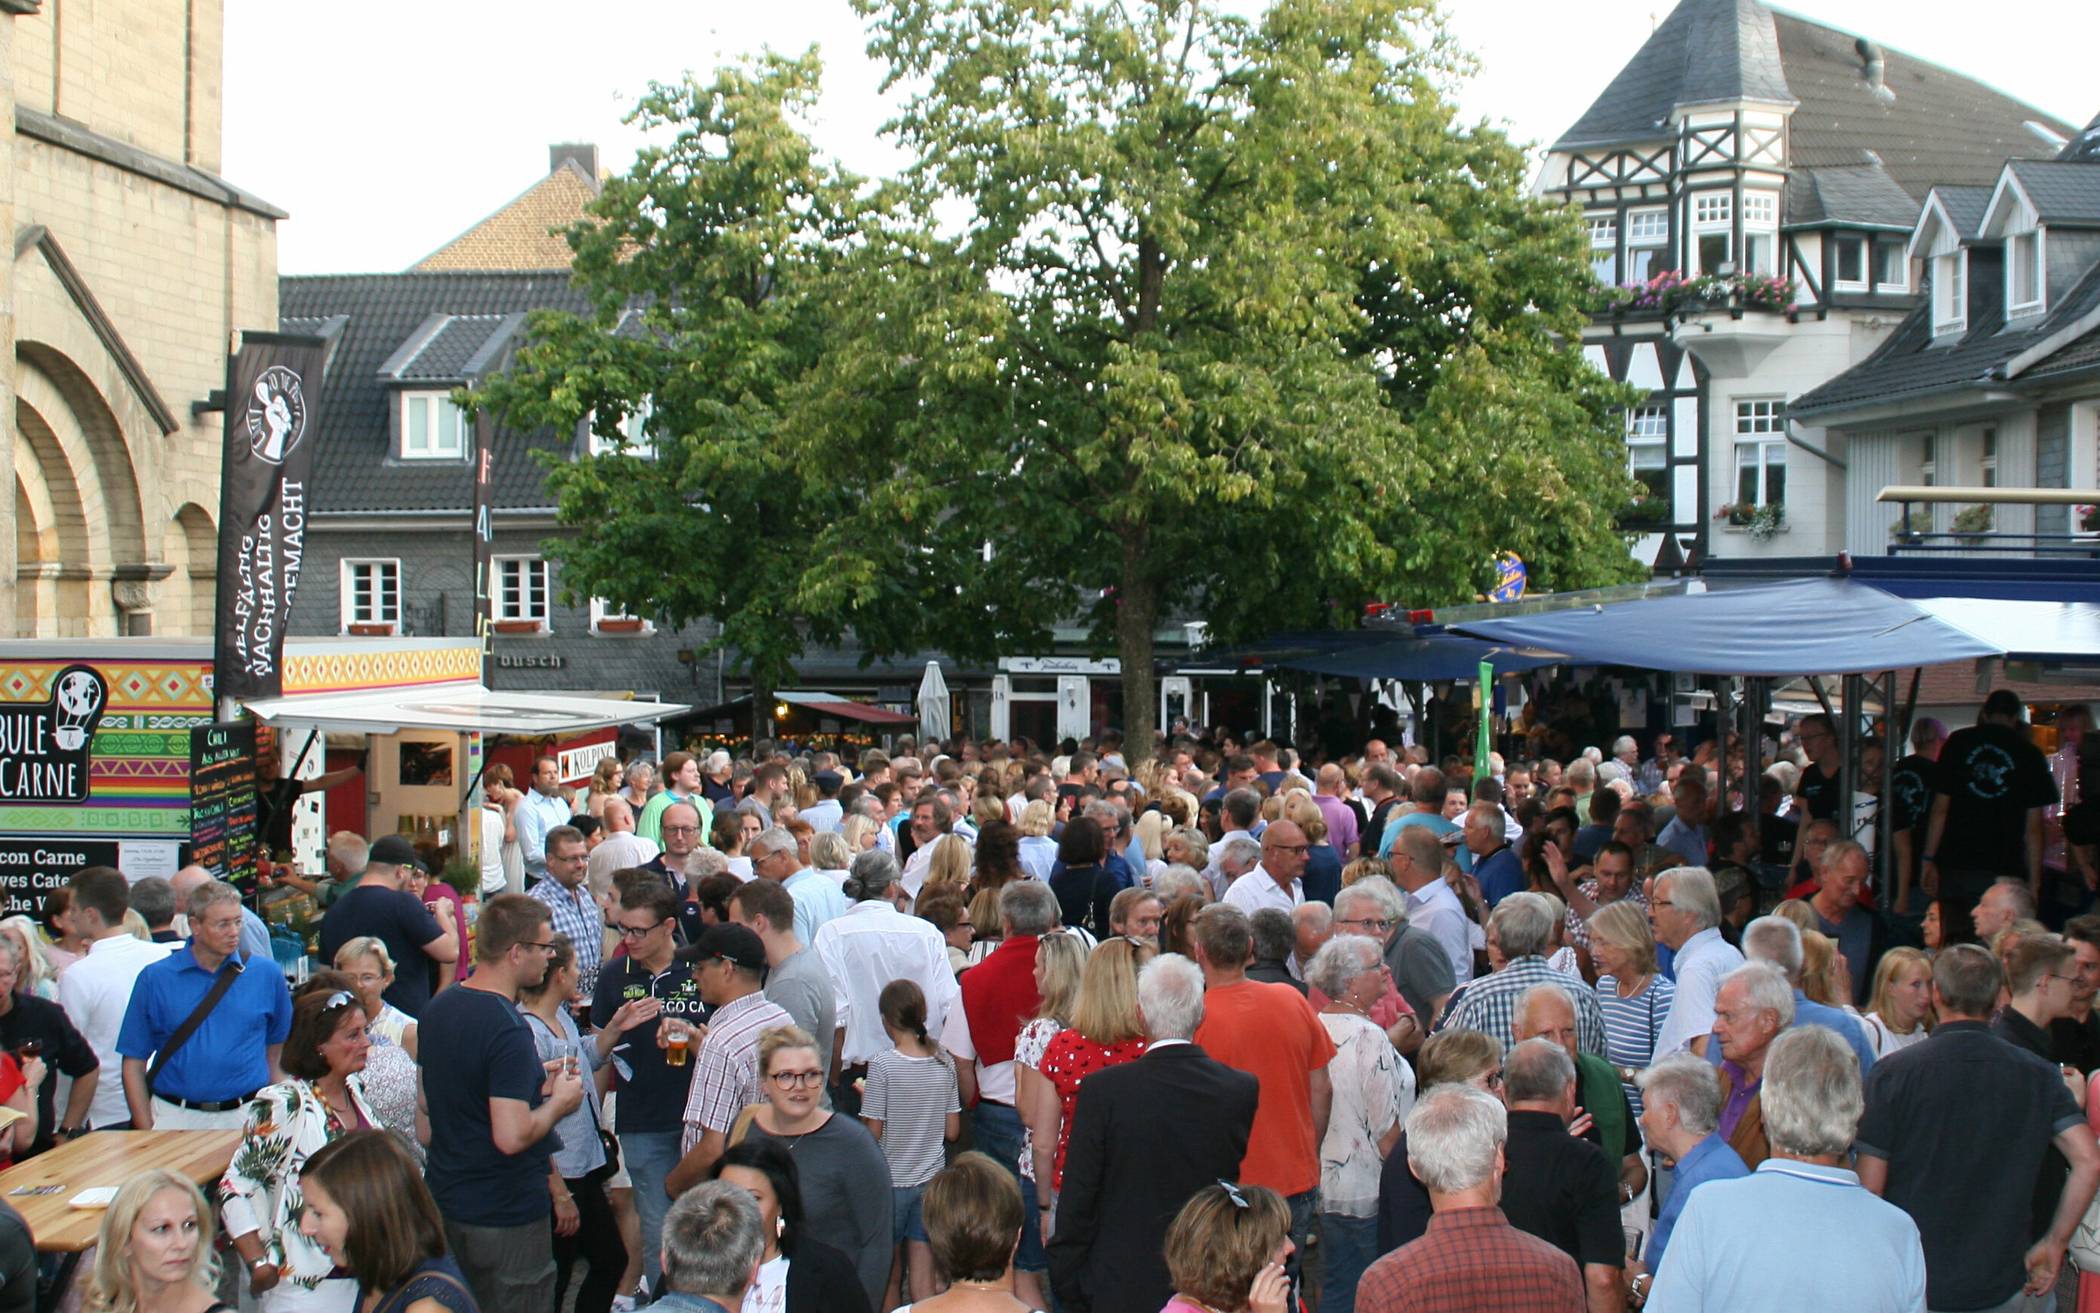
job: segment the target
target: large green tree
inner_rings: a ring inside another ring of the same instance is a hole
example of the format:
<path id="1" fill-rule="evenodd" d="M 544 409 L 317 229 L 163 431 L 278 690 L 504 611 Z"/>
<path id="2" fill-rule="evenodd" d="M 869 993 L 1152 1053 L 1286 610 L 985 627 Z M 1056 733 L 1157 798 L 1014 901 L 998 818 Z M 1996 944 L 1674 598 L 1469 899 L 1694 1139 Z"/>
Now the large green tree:
<path id="1" fill-rule="evenodd" d="M 907 178 L 919 212 L 962 216 L 944 237 L 922 224 L 885 231 L 863 253 L 868 271 L 842 309 L 858 327 L 804 384 L 802 437 L 833 453 L 850 449 L 857 481 L 881 493 L 858 499 L 825 539 L 836 560 L 849 561 L 906 507 L 988 541 L 987 573 L 1029 581 L 1034 606 L 1061 589 L 1066 612 L 1090 606 L 1097 640 L 1120 653 L 1129 750 L 1148 754 L 1154 724 L 1154 637 L 1163 617 L 1192 610 L 1225 639 L 1303 625 L 1349 625 L 1366 598 L 1471 599 L 1498 548 L 1523 552 L 1542 586 L 1578 586 L 1625 578 L 1632 568 L 1610 519 L 1629 491 L 1614 404 L 1625 399 L 1578 357 L 1576 296 L 1590 282 L 1573 219 L 1523 198 L 1520 155 L 1495 131 L 1458 125 L 1443 92 L 1457 69 L 1429 8 L 1380 0 L 1279 0 L 1250 21 L 1205 0 L 855 0 L 906 104 L 890 130 L 917 159 Z M 907 423 L 868 399 L 910 390 Z"/>
<path id="2" fill-rule="evenodd" d="M 717 640 L 751 676 L 755 734 L 806 645 L 853 639 L 874 654 L 910 650 L 936 631 L 944 648 L 966 656 L 989 654 L 1000 636 L 991 626 L 958 624 L 955 617 L 1010 609 L 954 585 L 973 582 L 980 542 L 953 543 L 904 517 L 859 520 L 854 559 L 835 568 L 811 549 L 828 527 L 853 517 L 855 490 L 808 435 L 798 434 L 795 398 L 805 379 L 840 342 L 840 280 L 875 279 L 863 236 L 911 226 L 899 197 L 820 160 L 802 128 L 818 97 L 819 65 L 814 51 L 795 58 L 772 54 L 720 70 L 711 80 L 653 84 L 632 117 L 661 140 L 610 181 L 568 237 L 589 312 L 534 314 L 526 343 L 474 399 L 516 430 L 590 424 L 597 452 L 550 454 L 545 463 L 564 533 L 545 544 L 570 599 L 590 597 L 680 626 L 703 617 L 720 625 Z M 871 431 L 890 432 L 908 420 L 912 389 L 884 389 L 861 401 L 853 419 Z"/>

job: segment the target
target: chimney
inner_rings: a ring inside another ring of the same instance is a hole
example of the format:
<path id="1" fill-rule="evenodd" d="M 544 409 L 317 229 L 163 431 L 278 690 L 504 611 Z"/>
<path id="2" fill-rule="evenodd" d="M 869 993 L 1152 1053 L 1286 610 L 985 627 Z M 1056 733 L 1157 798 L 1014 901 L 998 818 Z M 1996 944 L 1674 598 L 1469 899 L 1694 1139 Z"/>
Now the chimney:
<path id="1" fill-rule="evenodd" d="M 1885 54 L 1878 44 L 1862 36 L 1856 40 L 1855 45 L 1863 63 L 1863 75 L 1877 100 L 1885 104 L 1894 102 L 1894 92 L 1885 84 Z"/>
<path id="2" fill-rule="evenodd" d="M 598 149 L 594 143 L 556 143 L 549 147 L 549 173 L 558 172 L 565 161 L 573 161 L 589 180 L 595 183 L 599 180 Z"/>

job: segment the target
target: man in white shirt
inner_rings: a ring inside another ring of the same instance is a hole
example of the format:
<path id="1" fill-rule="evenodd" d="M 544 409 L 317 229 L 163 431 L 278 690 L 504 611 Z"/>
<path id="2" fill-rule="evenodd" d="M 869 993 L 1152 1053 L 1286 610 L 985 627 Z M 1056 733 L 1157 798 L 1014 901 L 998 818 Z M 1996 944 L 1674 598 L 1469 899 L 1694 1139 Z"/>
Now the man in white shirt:
<path id="1" fill-rule="evenodd" d="M 1656 877 L 1649 912 L 1656 940 L 1675 951 L 1676 992 L 1672 1006 L 1660 1030 L 1653 1053 L 1658 1058 L 1685 1049 L 1704 1057 L 1714 1021 L 1714 1004 L 1722 978 L 1745 961 L 1740 951 L 1725 941 L 1716 928 L 1721 918 L 1717 891 L 1711 873 L 1704 867 L 1676 867 Z"/>
<path id="2" fill-rule="evenodd" d="M 546 878 L 545 838 L 548 832 L 556 827 L 568 825 L 573 814 L 569 804 L 558 795 L 559 765 L 555 757 L 547 756 L 536 760 L 531 788 L 517 809 L 515 822 L 528 880 Z"/>
<path id="3" fill-rule="evenodd" d="M 182 945 L 153 943 L 133 937 L 122 925 L 129 903 L 129 883 L 122 873 L 110 867 L 87 867 L 74 874 L 70 883 L 75 928 L 91 940 L 88 953 L 59 977 L 60 1002 L 72 1022 L 93 1049 L 106 1078 L 98 1082 L 87 1120 L 92 1129 L 124 1129 L 132 1124 L 122 1081 L 113 1078 L 123 1065 L 116 1046 L 138 974 Z"/>
<path id="4" fill-rule="evenodd" d="M 826 922 L 816 933 L 812 945 L 838 992 L 836 1009 L 838 1060 L 834 1065 L 843 1082 L 846 1068 L 863 1064 L 890 1044 L 881 1021 L 879 1002 L 881 991 L 894 980 L 909 979 L 918 984 L 927 1001 L 926 1025 L 929 1035 L 938 1035 L 960 991 L 948 957 L 945 936 L 930 923 L 902 912 L 908 901 L 900 883 L 894 858 L 878 851 L 860 853 L 852 863 L 850 880 L 858 884 L 860 900 L 843 914 Z"/>
<path id="5" fill-rule="evenodd" d="M 818 792 L 819 800 L 799 813 L 818 833 L 839 831 L 843 823 L 843 810 L 838 800 L 838 794 L 845 781 L 836 771 L 820 770 L 810 777 Z"/>
<path id="6" fill-rule="evenodd" d="M 909 817 L 912 838 L 915 846 L 905 864 L 901 878 L 902 885 L 909 897 L 915 899 L 928 873 L 934 850 L 940 838 L 953 831 L 954 813 L 945 799 L 934 793 L 927 793 L 914 801 Z"/>
<path id="7" fill-rule="evenodd" d="M 635 818 L 632 806 L 625 798 L 616 795 L 605 802 L 601 814 L 603 836 L 590 852 L 585 881 L 595 897 L 602 901 L 610 888 L 614 873 L 620 870 L 645 866 L 660 854 L 658 844 L 635 833 Z"/>
<path id="8" fill-rule="evenodd" d="M 1304 901 L 1301 874 L 1308 861 L 1309 843 L 1302 829 L 1290 821 L 1279 821 L 1267 827 L 1260 841 L 1261 863 L 1235 880 L 1225 892 L 1223 900 L 1250 914 L 1264 907 L 1276 908 L 1288 914 Z"/>
<path id="9" fill-rule="evenodd" d="M 1451 962 L 1455 983 L 1462 984 L 1471 979 L 1473 966 L 1472 923 L 1455 893 L 1441 875 L 1445 849 L 1436 832 L 1425 825 L 1402 828 L 1391 851 L 1390 868 L 1395 884 L 1406 894 L 1406 922 L 1436 939 Z"/>

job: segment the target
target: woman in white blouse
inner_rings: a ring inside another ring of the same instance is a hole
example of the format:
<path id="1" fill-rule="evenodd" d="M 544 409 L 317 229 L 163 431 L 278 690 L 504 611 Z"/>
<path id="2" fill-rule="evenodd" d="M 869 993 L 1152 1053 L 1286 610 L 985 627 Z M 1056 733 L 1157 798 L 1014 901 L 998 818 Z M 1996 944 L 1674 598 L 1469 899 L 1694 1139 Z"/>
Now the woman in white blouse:
<path id="1" fill-rule="evenodd" d="M 1932 1003 L 1932 961 L 1920 950 L 1900 946 L 1885 953 L 1876 970 L 1867 1014 L 1863 1019 L 1868 1038 L 1880 1057 L 1921 1042 L 1928 1034 L 1935 1020 Z"/>

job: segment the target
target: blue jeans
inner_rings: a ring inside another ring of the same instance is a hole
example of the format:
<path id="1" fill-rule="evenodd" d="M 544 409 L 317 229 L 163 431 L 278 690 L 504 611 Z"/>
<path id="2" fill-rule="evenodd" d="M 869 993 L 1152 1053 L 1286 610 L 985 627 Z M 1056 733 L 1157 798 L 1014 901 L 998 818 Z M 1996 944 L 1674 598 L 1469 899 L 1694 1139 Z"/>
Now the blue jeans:
<path id="1" fill-rule="evenodd" d="M 1302 1301 L 1308 1243 L 1312 1235 L 1319 1192 L 1316 1188 L 1285 1197 L 1290 1211 L 1290 1238 L 1293 1248 L 1285 1263 L 1285 1274 L 1291 1290 L 1290 1307 L 1298 1307 Z"/>
<path id="2" fill-rule="evenodd" d="M 1360 1218 L 1322 1212 L 1320 1218 L 1321 1280 L 1320 1313 L 1353 1313 L 1357 1284 L 1366 1268 L 1379 1257 L 1376 1217 Z"/>
<path id="3" fill-rule="evenodd" d="M 679 1131 L 621 1133 L 617 1136 L 630 1179 L 639 1219 L 645 1283 L 653 1290 L 658 1279 L 664 1220 L 671 1202 L 665 1188 L 665 1179 L 681 1158 Z"/>
<path id="4" fill-rule="evenodd" d="M 925 1230 L 922 1215 L 922 1199 L 928 1185 L 921 1184 L 914 1186 L 892 1186 L 893 1247 L 903 1244 L 907 1240 L 927 1241 L 931 1239 Z"/>
<path id="5" fill-rule="evenodd" d="M 1019 1165 L 1024 1129 L 1017 1109 L 981 1099 L 972 1111 L 972 1134 L 975 1149 L 991 1157 L 1014 1176 L 1024 1195 L 1024 1224 L 1014 1265 L 1018 1270 L 1039 1272 L 1047 1270 L 1047 1256 L 1041 1240 L 1038 1214 L 1032 1194 L 1033 1184 L 1020 1179 Z"/>

